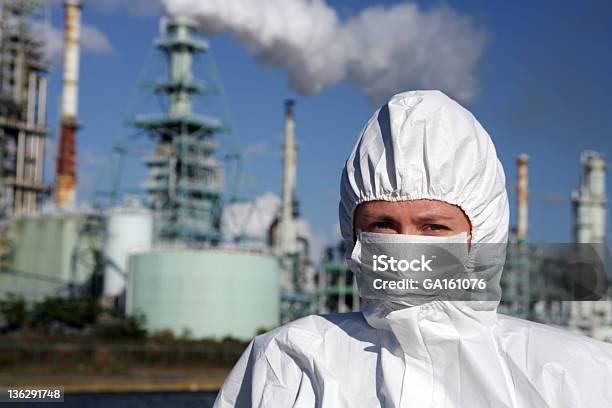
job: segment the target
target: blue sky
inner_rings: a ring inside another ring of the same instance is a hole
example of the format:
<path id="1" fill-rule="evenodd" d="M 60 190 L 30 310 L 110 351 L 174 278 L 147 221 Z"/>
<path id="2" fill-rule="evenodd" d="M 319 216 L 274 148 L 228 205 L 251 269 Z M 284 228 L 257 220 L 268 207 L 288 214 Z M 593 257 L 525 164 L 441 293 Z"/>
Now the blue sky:
<path id="1" fill-rule="evenodd" d="M 468 2 L 418 3 L 423 11 L 442 5 L 470 17 L 475 25 L 486 34 L 486 46 L 476 66 L 477 94 L 467 105 L 492 136 L 506 173 L 513 223 L 515 212 L 515 156 L 524 152 L 530 155 L 530 239 L 534 241 L 563 242 L 571 239 L 571 212 L 570 191 L 579 184 L 579 153 L 587 148 L 612 156 L 612 82 L 610 78 L 612 63 L 609 41 L 612 36 L 612 5 L 605 1 L 490 2 L 482 0 Z M 313 96 L 301 96 L 287 87 L 285 71 L 258 62 L 237 39 L 226 33 L 209 39 L 225 92 L 234 127 L 232 142 L 240 146 L 247 158 L 243 193 L 253 196 L 269 191 L 280 194 L 283 101 L 287 98 L 296 98 L 296 130 L 299 146 L 297 195 L 301 203 L 302 216 L 308 220 L 315 235 L 329 241 L 334 237 L 337 220 L 339 174 L 361 127 L 374 109 L 357 87 L 344 81 Z M 79 116 L 83 126 L 78 139 L 79 201 L 89 201 L 96 186 L 108 189 L 109 155 L 112 143 L 134 132 L 123 124 L 134 92 L 138 100 L 147 98 L 146 91 L 134 91 L 158 31 L 159 11 L 152 0 L 149 7 L 127 7 L 116 1 L 94 0 L 83 12 L 83 22 L 96 30 L 82 54 Z M 49 124 L 56 139 L 62 68 L 56 63 L 50 75 Z M 373 5 L 389 7 L 401 1 L 353 1 L 327 0 L 341 18 L 346 19 Z M 123 179 L 123 187 L 136 186 L 146 174 L 134 159 Z M 61 10 L 55 6 L 52 10 L 52 25 L 61 27 Z M 49 180 L 53 179 L 54 163 L 48 160 L 46 174 Z M 216 112 L 222 103 L 219 99 L 210 101 L 211 112 Z M 138 113 L 152 112 L 152 103 L 144 103 Z M 611 191 L 612 183 L 608 177 L 607 190 Z M 147 5 L 145 0 L 132 4 Z M 157 65 L 164 64 L 158 56 Z"/>

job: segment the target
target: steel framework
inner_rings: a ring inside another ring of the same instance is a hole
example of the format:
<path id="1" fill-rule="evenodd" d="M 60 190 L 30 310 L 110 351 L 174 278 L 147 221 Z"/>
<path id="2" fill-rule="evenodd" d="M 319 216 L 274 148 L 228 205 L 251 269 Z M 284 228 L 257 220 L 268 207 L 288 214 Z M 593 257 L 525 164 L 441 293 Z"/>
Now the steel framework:
<path id="1" fill-rule="evenodd" d="M 137 116 L 134 123 L 136 128 L 143 130 L 156 140 L 157 146 L 152 154 L 145 158 L 145 162 L 149 169 L 149 176 L 146 186 L 149 205 L 154 212 L 155 237 L 157 242 L 197 244 L 214 243 L 220 242 L 220 212 L 223 183 L 222 165 L 213 157 L 216 147 L 215 134 L 224 130 L 220 120 L 192 113 L 192 100 L 194 96 L 202 94 L 209 90 L 206 85 L 193 78 L 192 67 L 194 56 L 207 51 L 208 45 L 196 38 L 196 28 L 193 22 L 186 18 L 176 18 L 166 22 L 165 33 L 154 44 L 162 51 L 168 62 L 168 78 L 157 83 L 154 88 L 155 93 L 164 97 L 169 102 L 167 112 L 159 116 Z"/>
<path id="2" fill-rule="evenodd" d="M 47 74 L 49 67 L 44 51 L 44 41 L 40 31 L 46 22 L 47 9 L 45 0 L 0 0 L 0 213 L 5 216 L 13 214 L 26 214 L 38 211 L 44 194 L 49 193 L 49 188 L 43 180 L 45 142 L 47 133 L 46 124 Z"/>

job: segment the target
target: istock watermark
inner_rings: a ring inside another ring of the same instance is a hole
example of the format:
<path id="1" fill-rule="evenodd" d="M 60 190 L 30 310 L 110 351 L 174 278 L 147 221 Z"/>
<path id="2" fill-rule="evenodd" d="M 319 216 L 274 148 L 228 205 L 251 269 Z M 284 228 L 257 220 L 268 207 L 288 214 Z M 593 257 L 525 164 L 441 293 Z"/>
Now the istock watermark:
<path id="1" fill-rule="evenodd" d="M 612 302 L 612 248 L 605 244 L 548 243 L 544 244 L 512 243 L 476 243 L 468 247 L 465 243 L 447 243 L 443 244 L 372 242 L 363 241 L 359 258 L 354 260 L 353 268 L 359 268 L 359 273 L 356 277 L 361 296 L 367 299 L 380 297 L 380 291 L 399 300 L 408 297 L 439 298 L 455 300 L 498 301 L 505 307 L 516 307 L 513 305 L 552 305 L 562 301 L 595 301 Z"/>
<path id="2" fill-rule="evenodd" d="M 485 279 L 467 278 L 432 279 L 428 278 L 421 280 L 412 278 L 396 280 L 390 280 L 379 278 L 373 279 L 373 288 L 377 290 L 383 290 L 387 289 L 396 290 L 417 290 L 422 288 L 428 290 L 455 290 L 459 289 L 464 290 L 487 290 Z"/>
<path id="3" fill-rule="evenodd" d="M 427 260 L 425 255 L 421 255 L 420 259 L 414 259 L 410 260 L 404 259 L 397 259 L 392 256 L 382 255 L 373 255 L 373 270 L 377 272 L 393 271 L 396 272 L 405 272 L 409 271 L 418 272 L 432 272 L 431 264 L 435 257 L 433 256 Z"/>

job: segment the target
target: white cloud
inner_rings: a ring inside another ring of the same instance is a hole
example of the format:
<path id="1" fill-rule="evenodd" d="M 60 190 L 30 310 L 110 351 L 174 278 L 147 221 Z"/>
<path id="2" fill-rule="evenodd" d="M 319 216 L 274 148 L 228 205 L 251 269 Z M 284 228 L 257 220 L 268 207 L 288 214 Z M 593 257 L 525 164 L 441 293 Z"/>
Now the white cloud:
<path id="1" fill-rule="evenodd" d="M 105 54 L 112 53 L 113 49 L 107 37 L 97 28 L 91 25 L 83 24 L 81 28 L 81 50 L 84 52 L 90 52 L 98 54 Z M 45 26 L 44 29 L 45 33 L 47 57 L 54 63 L 61 63 L 63 56 L 63 29 L 55 27 Z"/>
<path id="2" fill-rule="evenodd" d="M 228 241 L 232 241 L 238 236 L 243 234 L 252 239 L 259 240 L 258 244 L 250 244 L 250 248 L 257 248 L 262 249 L 266 247 L 267 234 L 270 227 L 275 218 L 279 213 L 281 205 L 281 198 L 272 192 L 267 192 L 251 201 L 231 204 L 225 207 L 222 215 L 221 226 L 224 236 Z M 308 240 L 310 247 L 310 256 L 312 260 L 316 262 L 320 260 L 325 246 L 327 243 L 327 238 L 325 233 L 317 233 L 313 231 L 309 221 L 304 219 L 297 219 L 298 235 Z"/>
<path id="3" fill-rule="evenodd" d="M 397 92 L 417 88 L 440 89 L 463 101 L 474 99 L 478 89 L 476 67 L 486 42 L 486 33 L 474 24 L 470 16 L 462 15 L 445 5 L 423 10 L 414 2 L 405 2 L 388 7 L 374 6 L 366 9 L 355 16 L 341 19 L 336 11 L 324 1 L 294 0 L 163 0 L 165 8 L 171 15 L 189 15 L 197 19 L 205 32 L 212 35 L 227 31 L 233 34 L 262 62 L 281 68 L 287 73 L 289 87 L 305 95 L 312 95 L 345 79 L 361 90 L 375 106 L 382 100 Z"/>
<path id="4" fill-rule="evenodd" d="M 281 200 L 275 193 L 268 192 L 251 201 L 230 204 L 223 209 L 221 224 L 222 231 L 226 239 L 231 241 L 242 234 L 258 239 L 263 242 L 265 242 L 268 229 L 278 212 L 281 204 Z"/>
<path id="5" fill-rule="evenodd" d="M 95 53 L 112 53 L 113 49 L 108 39 L 100 30 L 93 26 L 86 24 L 82 26 L 81 39 L 81 45 L 85 51 L 89 51 Z"/>
<path id="6" fill-rule="evenodd" d="M 268 153 L 269 149 L 267 143 L 263 142 L 253 144 L 246 147 L 244 151 L 244 156 L 248 158 L 258 156 L 262 156 Z"/>
<path id="7" fill-rule="evenodd" d="M 46 26 L 41 27 L 44 31 L 45 45 L 45 49 L 47 57 L 54 63 L 58 62 L 62 60 L 63 44 L 63 34 L 62 30 L 57 28 L 45 25 Z"/>

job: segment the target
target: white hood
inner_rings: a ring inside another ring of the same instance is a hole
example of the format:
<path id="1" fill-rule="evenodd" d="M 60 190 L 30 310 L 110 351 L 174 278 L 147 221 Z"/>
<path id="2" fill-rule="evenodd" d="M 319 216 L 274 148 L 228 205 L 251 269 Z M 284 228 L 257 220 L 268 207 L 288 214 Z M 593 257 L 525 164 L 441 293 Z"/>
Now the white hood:
<path id="1" fill-rule="evenodd" d="M 440 91 L 411 91 L 395 95 L 386 104 L 376 111 L 364 127 L 344 167 L 341 178 L 341 199 L 339 210 L 341 232 L 347 249 L 345 257 L 349 260 L 354 248 L 353 234 L 354 212 L 359 203 L 375 200 L 396 201 L 426 199 L 440 200 L 460 207 L 469 218 L 472 228 L 472 249 L 466 264 L 466 275 L 485 280 L 487 284 L 486 300 L 471 301 L 467 304 L 474 310 L 496 310 L 501 296 L 500 280 L 505 258 L 505 246 L 508 236 L 509 210 L 504 171 L 489 135 L 471 113 Z M 356 275 L 355 263 L 349 261 L 350 267 Z M 454 302 L 454 306 L 461 307 L 465 303 Z M 385 314 L 379 309 L 375 314 Z M 369 302 L 379 306 L 378 302 Z"/>
<path id="2" fill-rule="evenodd" d="M 375 112 L 363 129 L 345 165 L 341 180 L 341 201 L 339 207 L 340 229 L 349 254 L 353 248 L 353 216 L 356 206 L 363 202 L 375 200 L 397 201 L 423 199 L 435 199 L 459 206 L 469 218 L 472 226 L 472 243 L 507 243 L 509 212 L 504 172 L 489 135 L 471 113 L 440 91 L 411 91 L 395 95 L 388 103 Z"/>

